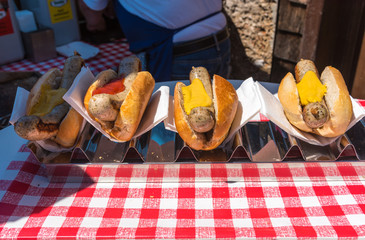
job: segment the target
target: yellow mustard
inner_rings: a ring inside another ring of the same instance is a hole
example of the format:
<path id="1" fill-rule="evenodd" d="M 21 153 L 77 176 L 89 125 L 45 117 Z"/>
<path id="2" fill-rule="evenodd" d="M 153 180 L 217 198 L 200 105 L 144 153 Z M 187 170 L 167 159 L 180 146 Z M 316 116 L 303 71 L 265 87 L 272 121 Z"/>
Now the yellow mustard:
<path id="1" fill-rule="evenodd" d="M 208 107 L 212 105 L 212 100 L 207 93 L 201 80 L 197 78 L 195 78 L 189 86 L 183 87 L 181 88 L 183 96 L 184 102 L 184 108 L 185 112 L 189 115 L 192 109 L 196 107 Z"/>
<path id="2" fill-rule="evenodd" d="M 67 91 L 67 89 L 63 88 L 55 89 L 51 89 L 51 85 L 43 85 L 41 88 L 41 94 L 38 103 L 33 106 L 30 111 L 29 115 L 43 116 L 50 112 L 51 112 L 54 107 L 63 103 L 64 101 L 62 97 Z"/>
<path id="3" fill-rule="evenodd" d="M 316 75 L 313 71 L 308 71 L 297 85 L 297 87 L 301 104 L 303 106 L 307 105 L 309 103 L 316 102 L 320 102 L 325 94 L 327 90 L 326 86 L 322 84 Z"/>

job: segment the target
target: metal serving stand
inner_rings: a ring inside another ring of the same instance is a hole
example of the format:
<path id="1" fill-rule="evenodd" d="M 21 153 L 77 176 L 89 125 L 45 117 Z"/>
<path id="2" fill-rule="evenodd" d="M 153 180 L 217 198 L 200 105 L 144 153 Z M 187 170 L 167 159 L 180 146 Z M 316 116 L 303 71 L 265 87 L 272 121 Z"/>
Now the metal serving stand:
<path id="1" fill-rule="evenodd" d="M 289 135 L 270 121 L 262 122 L 250 122 L 240 129 L 228 143 L 211 151 L 196 151 L 187 146 L 177 133 L 165 129 L 163 123 L 161 123 L 145 134 L 128 142 L 118 143 L 111 141 L 89 124 L 86 125 L 76 146 L 72 152 L 58 153 L 51 153 L 43 149 L 35 142 L 29 142 L 28 146 L 38 160 L 45 165 L 50 180 L 56 182 L 71 182 L 82 181 L 105 182 L 119 182 L 130 181 L 134 175 L 133 181 L 146 181 L 146 176 L 138 178 L 138 174 L 151 167 L 156 170 L 169 168 L 173 173 L 169 179 L 173 181 L 180 177 L 176 171 L 182 167 L 191 166 L 195 168 L 198 164 L 200 168 L 210 167 L 214 164 L 222 164 L 231 168 L 242 169 L 242 164 L 251 163 L 295 163 L 306 162 L 365 161 L 365 117 L 329 146 L 318 146 L 307 143 Z M 264 86 L 273 92 L 277 91 L 277 84 L 263 83 Z M 105 174 L 93 174 L 90 169 L 101 169 L 105 170 Z M 243 81 L 232 81 L 233 85 L 237 88 Z M 157 174 L 155 179 L 150 176 L 150 180 L 161 180 L 162 176 Z M 156 89 L 161 86 L 156 83 Z M 151 171 L 145 174 L 151 175 Z"/>

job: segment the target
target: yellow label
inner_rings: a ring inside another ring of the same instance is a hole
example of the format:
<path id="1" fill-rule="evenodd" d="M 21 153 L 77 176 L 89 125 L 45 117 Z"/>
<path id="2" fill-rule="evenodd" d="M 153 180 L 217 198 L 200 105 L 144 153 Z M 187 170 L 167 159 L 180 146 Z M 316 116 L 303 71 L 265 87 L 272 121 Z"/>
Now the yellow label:
<path id="1" fill-rule="evenodd" d="M 316 75 L 313 71 L 308 71 L 297 85 L 298 92 L 301 103 L 304 106 L 312 102 L 320 102 L 325 94 L 327 90 L 326 86 L 322 84 Z"/>
<path id="2" fill-rule="evenodd" d="M 50 16 L 52 24 L 58 23 L 64 21 L 70 20 L 74 18 L 73 17 L 71 5 L 70 0 L 48 0 L 48 4 Z"/>
<path id="3" fill-rule="evenodd" d="M 192 109 L 196 107 L 208 107 L 212 105 L 212 101 L 210 97 L 208 95 L 205 89 L 203 84 L 200 79 L 197 78 L 192 81 L 191 85 L 184 87 L 181 88 L 183 96 L 184 102 L 184 106 L 185 112 L 189 115 Z"/>

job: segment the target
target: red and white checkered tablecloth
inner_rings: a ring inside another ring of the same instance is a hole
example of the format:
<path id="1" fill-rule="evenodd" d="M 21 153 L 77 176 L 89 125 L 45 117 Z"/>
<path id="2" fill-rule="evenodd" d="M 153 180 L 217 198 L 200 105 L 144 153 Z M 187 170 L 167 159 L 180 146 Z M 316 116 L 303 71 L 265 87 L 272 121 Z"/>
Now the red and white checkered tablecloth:
<path id="1" fill-rule="evenodd" d="M 106 238 L 162 238 L 174 239 L 179 238 L 282 238 L 365 238 L 365 162 L 302 163 L 292 165 L 288 163 L 242 163 L 241 169 L 231 168 L 229 164 L 213 164 L 207 165 L 181 164 L 178 170 L 181 177 L 196 179 L 201 171 L 207 171 L 203 174 L 212 178 L 207 182 L 191 181 L 169 181 L 168 167 L 156 168 L 151 164 L 143 174 L 146 180 L 157 171 L 162 178 L 160 182 L 134 182 L 132 175 L 130 182 L 102 183 L 52 183 L 48 181 L 45 168 L 22 146 L 0 178 L 0 238 L 30 238 L 34 239 L 65 238 L 91 239 Z M 248 180 L 234 182 L 224 181 L 224 177 L 240 174 Z M 272 177 L 273 181 L 249 181 L 250 177 L 264 178 L 266 174 Z M 294 181 L 297 175 L 308 176 L 306 181 Z M 97 173 L 102 174 L 102 169 L 92 168 L 93 174 Z M 311 181 L 312 176 L 317 176 L 316 180 Z"/>
<path id="2" fill-rule="evenodd" d="M 212 238 L 304 238 L 365 238 L 365 162 L 357 161 L 316 163 L 312 162 L 288 163 L 240 163 L 239 166 L 227 164 L 182 164 L 177 168 L 171 169 L 167 166 L 148 165 L 137 172 L 139 176 L 130 176 L 130 182 L 103 183 L 99 182 L 69 183 L 53 183 L 48 180 L 46 170 L 24 146 L 19 146 L 19 151 L 9 160 L 4 172 L 0 172 L 0 238 L 8 239 L 19 238 L 44 239 L 56 238 L 61 239 L 81 239 L 166 238 L 170 239 L 183 238 Z M 121 58 L 131 54 L 126 43 L 121 41 L 117 43 L 99 45 L 100 54 L 86 63 L 94 74 L 111 67 L 117 66 Z M 41 63 L 35 64 L 25 60 L 0 67 L 0 71 L 38 71 L 43 73 L 51 67 L 63 68 L 64 56 Z M 105 174 L 108 168 L 90 166 L 87 171 L 92 171 L 92 176 Z M 161 177 L 159 181 L 147 182 L 152 175 Z M 116 177 L 128 175 L 129 171 L 116 173 Z M 232 176 L 240 181 L 229 181 Z M 171 174 L 176 177 L 175 181 L 171 181 Z M 360 105 L 365 106 L 365 101 L 359 101 Z M 205 181 L 200 181 L 200 176 L 204 176 Z M 211 181 L 206 181 L 207 175 Z M 139 182 L 133 180 L 138 177 Z"/>
<path id="3" fill-rule="evenodd" d="M 97 46 L 100 50 L 99 54 L 93 58 L 85 60 L 85 63 L 95 75 L 100 72 L 109 68 L 118 67 L 119 63 L 123 58 L 132 54 L 129 50 L 129 46 L 127 42 L 123 39 L 111 43 L 107 43 L 98 45 Z M 57 67 L 62 71 L 66 57 L 62 56 L 58 56 L 58 57 L 45 61 L 37 63 L 34 63 L 26 59 L 16 62 L 5 65 L 0 66 L 0 71 L 16 72 L 18 71 L 22 72 L 31 71 L 37 71 L 42 74 L 46 73 L 50 68 Z"/>

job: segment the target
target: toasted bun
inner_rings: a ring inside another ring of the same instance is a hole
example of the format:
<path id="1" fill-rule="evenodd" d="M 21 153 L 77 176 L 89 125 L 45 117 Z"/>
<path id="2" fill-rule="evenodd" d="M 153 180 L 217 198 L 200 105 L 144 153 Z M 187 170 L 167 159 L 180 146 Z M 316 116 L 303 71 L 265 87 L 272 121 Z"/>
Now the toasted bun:
<path id="1" fill-rule="evenodd" d="M 178 132 L 182 139 L 192 148 L 196 150 L 211 150 L 216 148 L 223 142 L 227 135 L 237 110 L 238 102 L 238 96 L 233 86 L 225 79 L 217 75 L 214 75 L 212 84 L 213 94 L 213 99 L 215 111 L 215 125 L 211 133 L 197 133 L 190 127 L 187 116 L 184 110 L 183 103 L 183 98 L 181 88 L 186 85 L 179 81 L 175 86 L 174 95 L 174 109 L 175 125 Z"/>
<path id="2" fill-rule="evenodd" d="M 302 114 L 302 107 L 300 104 L 299 96 L 295 80 L 292 74 L 288 73 L 282 80 L 279 86 L 278 92 L 278 96 L 284 110 L 285 115 L 290 123 L 302 131 L 313 133 L 325 137 L 336 137 L 344 134 L 352 118 L 352 105 L 349 93 L 344 80 L 340 72 L 336 69 L 332 67 L 326 67 L 322 73 L 320 79 L 322 83 L 327 86 L 327 92 L 324 97 L 329 113 L 329 119 L 322 127 L 313 129 L 307 126 L 307 125 L 304 121 Z M 313 68 L 314 63 L 307 60 L 301 60 L 300 67 L 296 67 L 295 69 L 297 80 L 301 80 L 307 70 L 314 71 L 318 76 L 318 72 L 315 67 Z"/>
<path id="3" fill-rule="evenodd" d="M 83 120 L 83 118 L 74 108 L 70 107 L 70 109 L 68 113 L 62 121 L 59 127 L 58 132 L 56 136 L 55 141 L 56 142 L 62 146 L 68 148 L 74 146 L 76 140 L 78 136 L 78 134 L 82 126 Z"/>
<path id="4" fill-rule="evenodd" d="M 105 71 L 104 71 L 96 77 L 97 80 L 90 86 L 84 98 L 84 105 L 91 117 L 95 120 L 100 123 L 102 128 L 111 136 L 116 139 L 122 141 L 129 141 L 135 133 L 141 120 L 150 98 L 154 89 L 155 81 L 151 74 L 145 71 L 136 73 L 132 73 L 127 76 L 124 83 L 127 94 L 125 99 L 122 104 L 116 120 L 115 120 L 113 128 L 109 128 L 98 119 L 91 114 L 89 110 L 89 102 L 92 96 L 93 91 L 100 87 L 101 87 L 117 77 L 117 73 L 110 69 Z"/>
<path id="5" fill-rule="evenodd" d="M 296 86 L 296 82 L 292 74 L 293 73 L 287 73 L 285 77 L 282 80 L 279 86 L 278 93 L 278 97 L 283 107 L 286 116 L 290 123 L 299 129 L 306 132 L 313 132 L 311 128 L 308 127 L 304 121 L 302 113 L 302 108 L 300 104 L 299 94 Z"/>
<path id="6" fill-rule="evenodd" d="M 52 89 L 57 89 L 59 86 L 61 82 L 62 78 L 62 72 L 57 68 L 52 68 L 39 78 L 31 90 L 28 97 L 26 109 L 26 115 L 30 115 L 29 114 L 33 106 L 37 104 L 42 93 L 41 91 L 41 87 L 46 84 L 51 86 Z"/>
<path id="7" fill-rule="evenodd" d="M 127 94 L 126 98 L 120 108 L 120 111 L 116 120 L 114 124 L 114 127 L 111 132 L 112 136 L 119 140 L 124 141 L 129 141 L 133 136 L 137 129 L 152 94 L 155 85 L 155 81 L 151 74 L 146 71 L 138 72 L 138 73 L 135 79 L 131 84 L 130 90 Z"/>
<path id="8" fill-rule="evenodd" d="M 327 92 L 324 98 L 327 106 L 330 113 L 330 120 L 324 124 L 323 128 L 314 129 L 314 132 L 319 135 L 326 137 L 335 137 L 341 135 L 345 133 L 350 122 L 353 114 L 352 108 L 352 104 L 348 90 L 342 75 L 338 70 L 333 67 L 327 66 L 321 75 L 321 82 L 327 86 Z"/>

